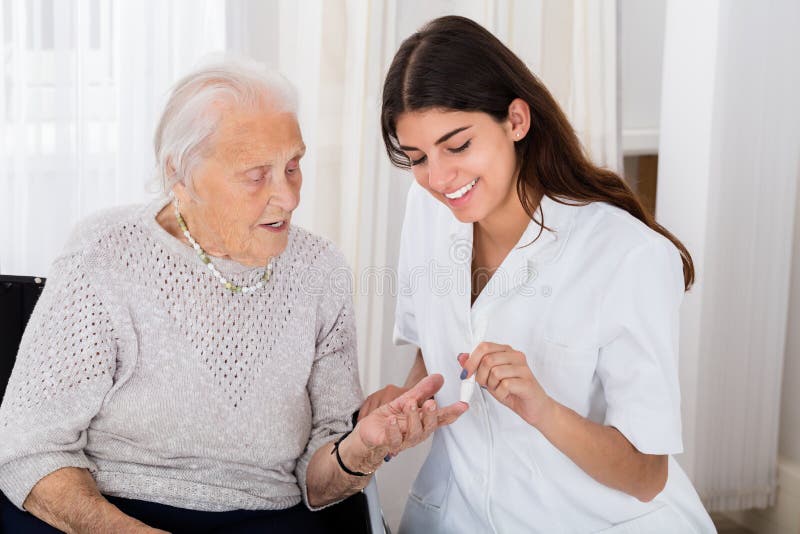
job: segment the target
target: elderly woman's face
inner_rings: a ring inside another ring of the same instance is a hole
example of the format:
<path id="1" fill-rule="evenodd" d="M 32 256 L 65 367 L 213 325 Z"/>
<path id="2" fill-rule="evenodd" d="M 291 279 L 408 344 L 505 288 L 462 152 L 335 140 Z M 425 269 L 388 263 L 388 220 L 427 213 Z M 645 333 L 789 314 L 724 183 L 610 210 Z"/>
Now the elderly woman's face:
<path id="1" fill-rule="evenodd" d="M 209 254 L 229 258 L 248 265 L 264 265 L 267 260 L 283 252 L 287 244 L 288 230 L 293 210 L 298 206 L 302 177 L 299 164 L 305 148 L 295 114 L 272 109 L 248 110 L 231 109 L 225 112 L 219 128 L 212 139 L 209 153 L 195 171 L 194 178 L 195 199 L 179 184 L 175 191 L 179 199 L 182 213 L 192 233 Z"/>

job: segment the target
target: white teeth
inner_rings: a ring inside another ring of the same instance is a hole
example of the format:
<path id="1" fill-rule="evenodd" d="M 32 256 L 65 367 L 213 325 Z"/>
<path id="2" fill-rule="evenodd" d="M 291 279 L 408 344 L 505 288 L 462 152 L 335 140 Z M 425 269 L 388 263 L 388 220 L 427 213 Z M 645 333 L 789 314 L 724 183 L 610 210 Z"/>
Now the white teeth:
<path id="1" fill-rule="evenodd" d="M 462 197 L 474 187 L 478 180 L 476 177 L 472 182 L 453 192 L 445 195 L 448 199 L 454 200 Z"/>
<path id="2" fill-rule="evenodd" d="M 281 228 L 284 223 L 284 221 L 279 221 L 275 223 L 268 224 L 266 225 L 275 228 Z"/>

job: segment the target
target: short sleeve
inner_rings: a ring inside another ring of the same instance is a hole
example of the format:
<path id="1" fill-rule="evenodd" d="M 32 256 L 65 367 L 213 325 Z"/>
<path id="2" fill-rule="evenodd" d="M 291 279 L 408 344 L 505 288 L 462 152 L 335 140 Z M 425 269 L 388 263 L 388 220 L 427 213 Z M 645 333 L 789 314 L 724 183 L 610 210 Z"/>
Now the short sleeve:
<path id="1" fill-rule="evenodd" d="M 352 416 L 361 406 L 363 399 L 358 373 L 356 328 L 352 302 L 349 270 L 341 266 L 346 264 L 337 250 L 335 262 L 339 265 L 330 276 L 334 276 L 338 279 L 326 285 L 326 294 L 322 296 L 318 314 L 316 352 L 307 387 L 312 413 L 312 426 L 310 438 L 305 451 L 298 461 L 294 472 L 302 493 L 303 500 L 309 509 L 317 510 L 325 507 L 314 508 L 309 503 L 307 489 L 307 472 L 311 459 L 319 447 L 337 439 L 352 428 Z"/>
<path id="2" fill-rule="evenodd" d="M 417 248 L 414 247 L 415 221 L 419 218 L 415 212 L 416 204 L 415 199 L 420 193 L 416 184 L 412 184 L 408 193 L 404 220 L 401 232 L 398 272 L 397 298 L 395 312 L 395 320 L 393 334 L 393 342 L 397 345 L 409 344 L 419 347 L 421 346 L 419 332 L 417 326 L 413 295 L 415 290 L 413 275 L 414 258 L 418 256 L 419 239 L 417 239 Z"/>
<path id="3" fill-rule="evenodd" d="M 642 245 L 628 253 L 614 273 L 600 307 L 598 321 L 601 344 L 597 372 L 603 387 L 607 406 L 605 424 L 616 428 L 641 452 L 647 454 L 676 454 L 682 452 L 679 381 L 678 376 L 679 310 L 684 291 L 682 264 L 678 250 L 670 243 L 660 240 Z"/>

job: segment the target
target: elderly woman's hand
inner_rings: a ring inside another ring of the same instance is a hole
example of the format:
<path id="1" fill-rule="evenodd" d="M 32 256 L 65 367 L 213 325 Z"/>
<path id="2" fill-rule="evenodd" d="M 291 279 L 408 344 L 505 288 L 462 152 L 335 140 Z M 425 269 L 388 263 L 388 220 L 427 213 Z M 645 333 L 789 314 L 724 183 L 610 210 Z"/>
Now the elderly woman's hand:
<path id="1" fill-rule="evenodd" d="M 410 390 L 410 388 L 393 385 L 391 384 L 369 395 L 360 408 L 358 418 L 359 422 L 379 407 L 392 401 Z"/>
<path id="2" fill-rule="evenodd" d="M 372 465 L 378 465 L 386 455 L 397 455 L 401 451 L 421 443 L 438 427 L 451 424 L 468 409 L 468 405 L 460 401 L 442 408 L 437 407 L 433 395 L 442 387 L 444 380 L 441 374 L 434 374 L 426 377 L 410 389 L 398 397 L 374 410 L 357 424 L 354 432 L 363 443 L 371 458 L 367 461 Z"/>

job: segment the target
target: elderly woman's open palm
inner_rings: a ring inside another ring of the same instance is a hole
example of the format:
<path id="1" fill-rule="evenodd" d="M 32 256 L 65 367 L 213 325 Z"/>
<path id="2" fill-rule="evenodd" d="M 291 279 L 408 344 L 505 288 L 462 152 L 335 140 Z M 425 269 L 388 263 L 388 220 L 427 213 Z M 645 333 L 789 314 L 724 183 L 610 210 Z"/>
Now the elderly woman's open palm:
<path id="1" fill-rule="evenodd" d="M 401 451 L 421 443 L 439 427 L 452 423 L 469 408 L 464 402 L 457 402 L 445 407 L 439 408 L 432 397 L 442 387 L 444 380 L 441 374 L 433 374 L 426 377 L 402 395 L 376 409 L 358 423 L 357 433 L 364 442 L 365 446 L 377 456 L 382 457 L 388 454 L 395 455 Z"/>

